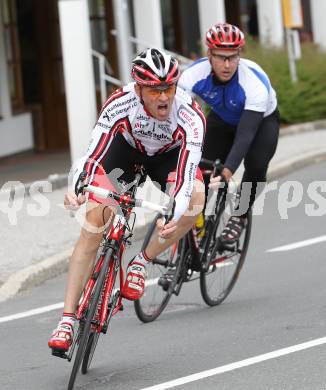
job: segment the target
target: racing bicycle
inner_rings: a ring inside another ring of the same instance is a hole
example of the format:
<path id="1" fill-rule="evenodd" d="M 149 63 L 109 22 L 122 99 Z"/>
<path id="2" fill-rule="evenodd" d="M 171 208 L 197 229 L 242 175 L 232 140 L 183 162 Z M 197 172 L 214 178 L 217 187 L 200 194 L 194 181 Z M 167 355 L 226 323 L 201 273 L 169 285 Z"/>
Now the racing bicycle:
<path id="1" fill-rule="evenodd" d="M 135 221 L 134 207 L 142 207 L 165 214 L 166 208 L 148 201 L 134 198 L 139 184 L 145 180 L 146 174 L 141 166 L 137 166 L 134 180 L 130 189 L 122 195 L 106 189 L 81 182 L 77 189 L 77 194 L 87 192 L 92 193 L 101 199 L 113 199 L 118 210 L 111 228 L 105 230 L 94 267 L 90 278 L 85 288 L 77 310 L 77 329 L 74 334 L 72 345 L 67 353 L 52 350 L 52 354 L 70 361 L 74 360 L 67 390 L 73 390 L 77 374 L 80 368 L 82 373 L 86 374 L 90 366 L 101 333 L 106 334 L 109 328 L 109 323 L 112 317 L 123 309 L 122 296 L 120 292 L 124 282 L 124 275 L 122 267 L 122 258 L 126 245 L 131 243 Z"/>

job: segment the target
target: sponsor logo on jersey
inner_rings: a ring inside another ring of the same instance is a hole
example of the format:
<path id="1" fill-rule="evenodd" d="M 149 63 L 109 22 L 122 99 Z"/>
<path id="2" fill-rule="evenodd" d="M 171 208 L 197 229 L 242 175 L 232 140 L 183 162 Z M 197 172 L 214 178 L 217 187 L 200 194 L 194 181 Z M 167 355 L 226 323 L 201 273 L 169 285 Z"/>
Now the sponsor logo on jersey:
<path id="1" fill-rule="evenodd" d="M 200 147 L 202 146 L 202 143 L 200 142 L 189 141 L 188 143 L 187 141 L 187 145 L 191 146 Z"/>
<path id="2" fill-rule="evenodd" d="M 138 129 L 134 129 L 133 132 L 135 135 L 140 137 L 141 138 L 149 138 L 157 140 L 171 140 L 171 137 L 167 135 L 163 134 L 159 134 L 154 131 L 150 130 Z"/>
<path id="3" fill-rule="evenodd" d="M 195 174 L 197 166 L 192 162 L 191 162 L 189 167 L 188 174 L 187 186 L 185 190 L 185 196 L 191 198 L 192 192 L 192 184 L 195 177 Z"/>
<path id="4" fill-rule="evenodd" d="M 134 124 L 134 128 L 137 129 L 142 129 L 146 127 L 146 124 L 141 122 L 135 122 Z"/>
<path id="5" fill-rule="evenodd" d="M 137 101 L 133 102 L 135 103 L 130 104 L 126 107 L 110 112 L 109 110 L 105 110 L 104 115 L 103 113 L 103 118 L 107 119 L 109 122 L 114 119 L 121 114 L 125 114 L 132 108 L 137 106 Z M 132 100 L 136 100 L 134 99 L 129 99 Z"/>
<path id="6" fill-rule="evenodd" d="M 205 92 L 203 93 L 203 97 L 209 99 L 215 99 L 216 95 L 217 97 L 218 92 L 214 92 L 213 91 L 209 92 Z"/>
<path id="7" fill-rule="evenodd" d="M 168 124 L 159 124 L 157 125 L 158 129 L 159 129 L 164 132 L 169 133 L 171 132 L 171 126 Z"/>
<path id="8" fill-rule="evenodd" d="M 193 129 L 193 138 L 198 139 L 199 137 L 199 132 L 197 127 L 196 127 L 194 128 Z"/>
<path id="9" fill-rule="evenodd" d="M 140 120 L 147 121 L 147 123 L 150 119 L 150 118 L 149 116 L 145 116 L 141 114 L 138 114 L 136 118 L 136 119 L 142 121 Z"/>
<path id="10" fill-rule="evenodd" d="M 136 97 L 132 97 L 132 98 L 125 100 L 117 102 L 116 102 L 111 106 L 110 104 L 105 111 L 109 113 L 119 107 L 126 105 L 130 105 L 137 99 Z M 133 104 L 132 106 L 134 106 Z"/>
<path id="11" fill-rule="evenodd" d="M 193 133 L 193 138 L 198 139 L 199 137 L 199 131 L 197 127 L 194 126 L 196 126 L 195 117 L 196 116 L 195 112 L 192 111 L 183 105 L 181 105 L 178 111 L 178 115 L 181 120 L 184 124 L 188 124 L 192 127 Z"/>
<path id="12" fill-rule="evenodd" d="M 178 115 L 182 122 L 185 123 L 189 123 L 191 126 L 194 121 L 195 113 L 182 104 L 178 110 Z"/>
<path id="13" fill-rule="evenodd" d="M 108 125 L 98 121 L 96 125 L 97 126 L 101 127 L 105 129 L 109 129 L 111 127 Z"/>

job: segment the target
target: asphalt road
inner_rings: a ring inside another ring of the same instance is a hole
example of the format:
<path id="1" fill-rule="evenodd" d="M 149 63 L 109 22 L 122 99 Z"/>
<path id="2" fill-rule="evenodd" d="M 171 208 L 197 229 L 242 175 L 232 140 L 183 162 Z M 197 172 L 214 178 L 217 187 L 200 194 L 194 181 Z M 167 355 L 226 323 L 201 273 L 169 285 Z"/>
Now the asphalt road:
<path id="1" fill-rule="evenodd" d="M 325 249 L 326 189 L 325 180 L 326 162 L 296 172 L 282 179 L 276 186 L 279 190 L 267 193 L 263 216 L 255 216 L 251 243 L 246 262 L 235 289 L 221 306 L 209 309 L 201 299 L 198 280 L 184 286 L 181 295 L 173 300 L 160 318 L 155 323 L 144 325 L 138 321 L 130 304 L 112 320 L 110 332 L 101 338 L 90 372 L 85 376 L 80 376 L 76 389 L 140 390 L 153 386 L 153 390 L 166 389 L 169 385 L 155 386 L 180 378 L 178 389 L 242 389 L 261 390 L 300 389 L 319 390 L 326 389 L 326 287 L 325 278 L 326 272 Z M 5 390 L 51 390 L 65 389 L 68 381 L 71 365 L 65 361 L 51 356 L 47 344 L 47 340 L 60 315 L 61 309 L 10 321 L 5 317 L 62 301 L 65 278 L 63 275 L 27 292 L 0 306 L 0 389 Z M 268 251 L 292 243 L 301 243 L 286 250 Z M 314 191 L 311 182 L 324 179 L 318 191 Z M 296 199 L 302 185 L 303 200 Z M 288 191 L 289 182 L 295 189 L 294 194 Z M 314 213 L 321 216 L 307 216 L 307 212 Z M 296 207 L 288 208 L 291 203 L 299 203 Z M 196 378 L 188 376 L 200 372 Z M 319 240 L 303 242 L 315 238 Z M 288 219 L 281 219 L 287 214 Z"/>

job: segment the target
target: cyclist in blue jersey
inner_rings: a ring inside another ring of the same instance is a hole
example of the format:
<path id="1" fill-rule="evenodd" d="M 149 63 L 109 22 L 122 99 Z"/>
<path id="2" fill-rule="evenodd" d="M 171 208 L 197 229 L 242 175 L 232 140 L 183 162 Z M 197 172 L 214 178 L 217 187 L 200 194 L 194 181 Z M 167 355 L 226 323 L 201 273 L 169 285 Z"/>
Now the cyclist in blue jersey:
<path id="1" fill-rule="evenodd" d="M 222 175 L 228 182 L 243 160 L 245 169 L 242 181 L 240 195 L 240 205 L 249 204 L 244 211 L 242 206 L 229 220 L 219 239 L 225 248 L 232 248 L 239 238 L 246 223 L 246 217 L 253 204 L 258 192 L 262 187 L 257 184 L 266 182 L 266 175 L 269 163 L 276 150 L 279 132 L 279 113 L 277 107 L 276 93 L 272 87 L 269 78 L 259 65 L 249 60 L 240 58 L 241 50 L 245 43 L 244 34 L 238 27 L 225 23 L 218 23 L 210 28 L 206 34 L 207 57 L 199 59 L 183 72 L 178 85 L 192 95 L 200 97 L 211 109 L 207 117 L 207 130 L 203 153 L 203 157 L 210 160 L 221 159 L 224 164 Z M 209 187 L 215 189 L 220 186 L 221 177 L 216 177 L 206 183 L 206 193 Z M 247 203 L 244 201 L 245 187 L 243 183 L 251 183 L 250 197 Z"/>

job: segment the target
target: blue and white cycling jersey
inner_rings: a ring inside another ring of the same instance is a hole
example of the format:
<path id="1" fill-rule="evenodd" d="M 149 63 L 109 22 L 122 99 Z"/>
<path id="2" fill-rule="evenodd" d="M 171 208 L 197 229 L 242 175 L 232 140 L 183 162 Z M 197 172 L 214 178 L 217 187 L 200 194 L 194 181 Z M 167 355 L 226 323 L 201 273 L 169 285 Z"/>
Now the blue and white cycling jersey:
<path id="1" fill-rule="evenodd" d="M 232 125 L 238 125 L 241 115 L 244 110 L 250 110 L 264 113 L 264 117 L 268 116 L 276 109 L 277 105 L 276 93 L 272 87 L 269 78 L 259 65 L 252 61 L 245 59 L 240 59 L 237 71 L 229 82 L 221 84 L 217 83 L 214 79 L 211 66 L 208 58 L 202 58 L 194 63 L 184 71 L 177 85 L 193 96 L 197 95 L 209 105 L 216 114 L 226 122 Z"/>

